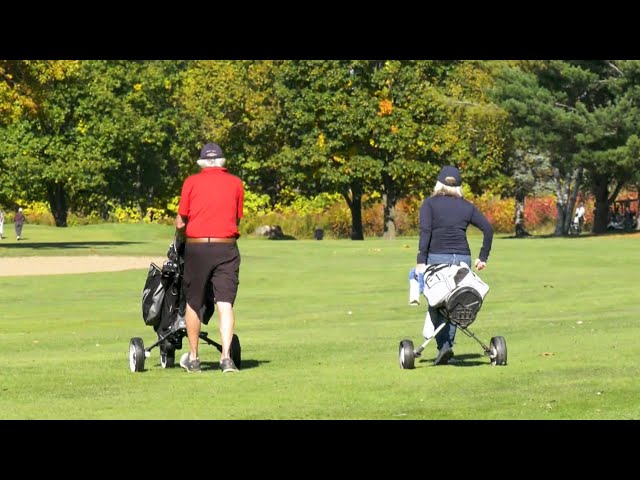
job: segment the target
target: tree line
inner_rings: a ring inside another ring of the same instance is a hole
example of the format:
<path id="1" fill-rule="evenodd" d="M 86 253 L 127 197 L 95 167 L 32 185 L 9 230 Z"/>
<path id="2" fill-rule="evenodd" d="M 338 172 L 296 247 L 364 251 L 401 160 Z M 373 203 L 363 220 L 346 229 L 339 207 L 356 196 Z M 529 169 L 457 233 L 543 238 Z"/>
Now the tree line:
<path id="1" fill-rule="evenodd" d="M 474 194 L 490 193 L 515 198 L 514 232 L 526 236 L 523 212 L 527 196 L 548 191 L 555 192 L 557 216 L 555 235 L 566 235 L 577 200 L 587 194 L 595 199 L 593 233 L 606 232 L 608 209 L 622 188 L 637 188 L 639 182 L 640 61 L 602 60 L 471 61 L 451 60 L 226 60 L 215 61 L 144 60 L 0 60 L 0 205 L 14 206 L 22 200 L 47 202 L 57 226 L 66 227 L 68 213 L 108 215 L 115 206 L 135 207 L 142 213 L 174 203 L 184 177 L 198 170 L 195 162 L 202 144 L 211 140 L 223 146 L 230 171 L 242 178 L 249 192 L 267 196 L 273 206 L 324 193 L 339 194 L 351 210 L 352 239 L 363 239 L 362 199 L 375 194 L 384 201 L 384 237 L 395 238 L 395 208 L 402 197 L 428 195 L 443 164 L 459 166 L 466 186 Z"/>

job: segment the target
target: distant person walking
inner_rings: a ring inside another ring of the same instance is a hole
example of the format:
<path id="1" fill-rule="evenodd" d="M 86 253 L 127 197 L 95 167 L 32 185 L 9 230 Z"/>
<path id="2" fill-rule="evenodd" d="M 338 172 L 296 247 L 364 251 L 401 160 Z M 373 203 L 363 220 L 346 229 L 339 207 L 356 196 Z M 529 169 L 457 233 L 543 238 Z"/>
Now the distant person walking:
<path id="1" fill-rule="evenodd" d="M 0 209 L 0 240 L 4 239 L 3 238 L 3 233 L 4 215 L 3 213 Z"/>
<path id="2" fill-rule="evenodd" d="M 20 240 L 22 233 L 23 224 L 25 220 L 25 219 L 22 208 L 19 208 L 14 218 L 14 225 L 16 236 L 16 240 Z"/>

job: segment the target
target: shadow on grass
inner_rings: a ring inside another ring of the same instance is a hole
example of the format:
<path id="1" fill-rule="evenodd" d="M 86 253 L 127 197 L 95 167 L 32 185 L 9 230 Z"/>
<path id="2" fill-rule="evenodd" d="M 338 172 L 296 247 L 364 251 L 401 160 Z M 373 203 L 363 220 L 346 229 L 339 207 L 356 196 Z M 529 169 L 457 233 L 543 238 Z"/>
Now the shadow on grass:
<path id="1" fill-rule="evenodd" d="M 270 363 L 270 360 L 262 360 L 242 359 L 241 363 L 240 370 L 246 370 L 258 367 L 263 364 Z M 201 366 L 203 370 L 220 370 L 220 366 L 218 361 L 213 362 L 201 362 Z M 180 368 L 176 361 L 176 367 Z"/>
<path id="2" fill-rule="evenodd" d="M 240 370 L 246 370 L 258 367 L 262 364 L 270 363 L 270 360 L 248 360 L 242 359 Z M 216 362 L 201 362 L 201 367 L 202 371 L 216 370 L 220 372 L 219 362 L 215 361 Z M 159 361 L 150 367 L 145 367 L 143 371 L 137 373 L 143 373 L 153 369 L 163 369 Z M 175 363 L 173 367 L 169 367 L 168 369 L 172 369 L 183 370 L 179 363 L 179 357 L 177 356 Z"/>
<path id="3" fill-rule="evenodd" d="M 456 355 L 450 360 L 450 365 L 457 367 L 466 367 L 482 365 L 489 365 L 490 363 L 488 359 L 485 355 L 476 353 L 474 354 L 466 354 Z M 476 359 L 484 359 L 481 361 Z"/>
<path id="4" fill-rule="evenodd" d="M 24 248 L 35 249 L 40 249 L 44 250 L 49 249 L 63 249 L 86 248 L 105 246 L 117 246 L 141 244 L 143 242 L 123 241 L 98 241 L 76 242 L 46 242 L 38 243 L 28 242 L 29 238 L 25 237 L 18 241 L 14 242 L 0 243 L 0 245 L 7 248 L 20 249 Z"/>
<path id="5" fill-rule="evenodd" d="M 289 235 L 282 235 L 282 236 L 270 238 L 267 239 L 270 240 L 277 241 L 286 240 L 297 240 L 297 238 L 293 236 Z"/>
<path id="6" fill-rule="evenodd" d="M 467 367 L 483 365 L 488 365 L 490 364 L 489 360 L 479 361 L 475 359 L 485 358 L 485 355 L 479 354 L 456 354 L 449 362 L 448 366 L 463 367 Z M 436 357 L 434 357 L 429 359 L 423 358 L 419 360 L 419 363 L 428 363 L 432 365 Z"/>
<path id="7" fill-rule="evenodd" d="M 609 231 L 597 234 L 594 234 L 590 232 L 584 232 L 579 235 L 562 235 L 558 236 L 554 234 L 532 235 L 523 237 L 509 236 L 501 237 L 502 239 L 509 240 L 522 240 L 531 239 L 535 240 L 557 238 L 563 238 L 572 240 L 584 238 L 601 237 L 620 236 L 637 234 L 640 232 L 635 230 L 626 231 L 616 230 L 614 231 Z"/>
<path id="8" fill-rule="evenodd" d="M 502 239 L 509 240 L 537 240 L 557 238 L 574 239 L 583 238 L 587 238 L 597 236 L 589 233 L 584 233 L 580 235 L 567 235 L 561 236 L 563 235 L 558 236 L 554 234 L 550 234 L 532 235 L 523 237 L 509 236 L 502 237 Z"/>

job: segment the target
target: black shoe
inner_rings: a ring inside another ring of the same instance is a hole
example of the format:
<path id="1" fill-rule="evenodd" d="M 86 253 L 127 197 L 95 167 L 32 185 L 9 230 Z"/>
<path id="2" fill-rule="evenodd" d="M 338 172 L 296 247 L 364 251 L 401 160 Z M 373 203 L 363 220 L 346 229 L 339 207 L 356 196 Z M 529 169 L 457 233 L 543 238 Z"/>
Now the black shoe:
<path id="1" fill-rule="evenodd" d="M 189 372 L 201 372 L 200 364 L 200 359 L 190 360 L 190 352 L 185 352 L 181 357 L 180 362 L 180 366 Z"/>
<path id="2" fill-rule="evenodd" d="M 435 360 L 434 361 L 434 365 L 446 365 L 448 364 L 450 359 L 454 356 L 454 351 L 450 348 L 444 348 L 439 351 L 439 352 Z"/>
<path id="3" fill-rule="evenodd" d="M 232 372 L 238 372 L 239 370 L 236 366 L 231 358 L 224 358 L 220 363 L 220 369 L 221 369 L 223 373 Z"/>

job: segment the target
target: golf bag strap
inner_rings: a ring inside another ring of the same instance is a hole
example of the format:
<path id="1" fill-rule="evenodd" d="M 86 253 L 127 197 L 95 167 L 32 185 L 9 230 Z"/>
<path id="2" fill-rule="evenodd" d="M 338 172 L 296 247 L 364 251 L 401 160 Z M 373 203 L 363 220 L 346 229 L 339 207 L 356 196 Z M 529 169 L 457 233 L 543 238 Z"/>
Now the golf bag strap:
<path id="1" fill-rule="evenodd" d="M 452 265 L 448 264 L 444 263 L 446 264 L 434 264 L 427 266 L 427 267 L 424 273 L 425 277 L 432 274 L 449 267 Z"/>

